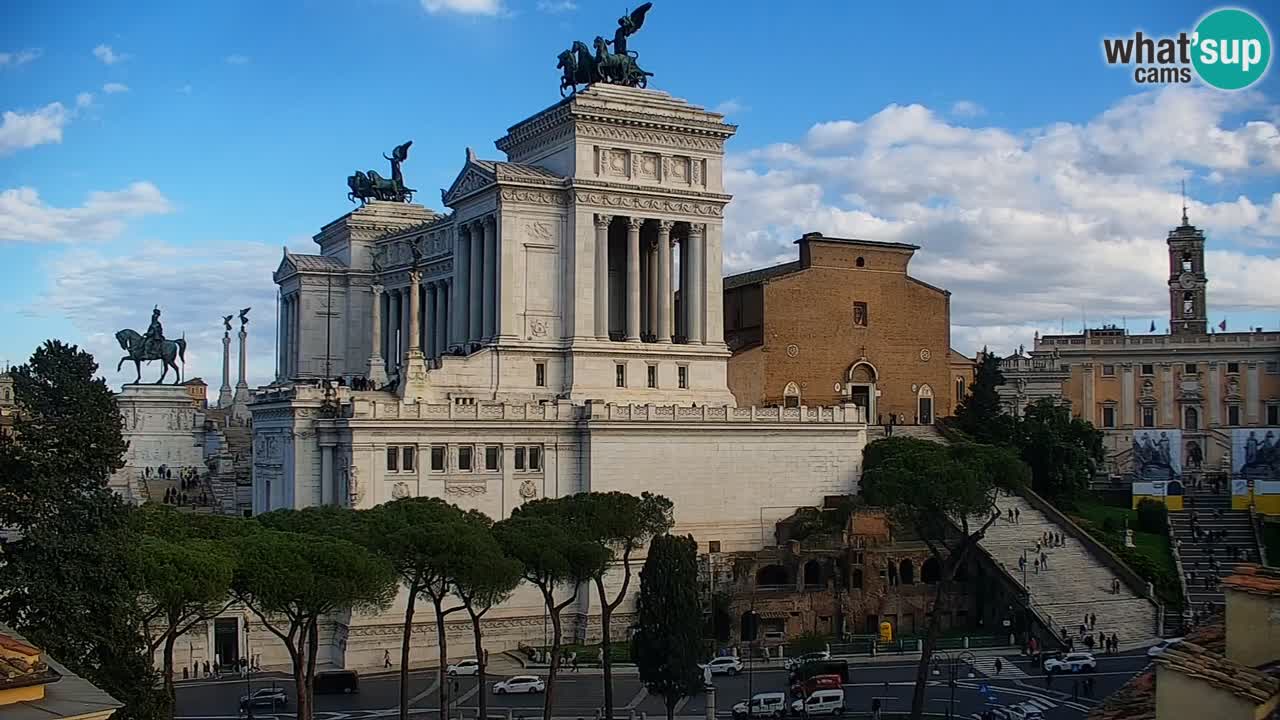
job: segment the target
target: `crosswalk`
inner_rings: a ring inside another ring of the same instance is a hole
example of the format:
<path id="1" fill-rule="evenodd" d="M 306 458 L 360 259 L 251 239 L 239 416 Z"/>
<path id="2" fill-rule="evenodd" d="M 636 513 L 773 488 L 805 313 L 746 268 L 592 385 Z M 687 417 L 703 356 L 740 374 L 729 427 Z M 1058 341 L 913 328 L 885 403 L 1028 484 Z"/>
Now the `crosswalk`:
<path id="1" fill-rule="evenodd" d="M 1043 714 L 1059 705 L 1049 700 L 1041 698 L 1032 698 L 1016 704 L 1026 707 L 1038 710 Z M 970 717 L 974 720 L 983 720 L 982 712 L 973 712 Z"/>
<path id="2" fill-rule="evenodd" d="M 1007 679 L 1024 679 L 1032 677 L 1009 658 L 1000 658 L 1001 666 L 999 673 L 995 669 L 996 657 L 978 657 L 973 662 L 973 667 L 987 677 Z"/>

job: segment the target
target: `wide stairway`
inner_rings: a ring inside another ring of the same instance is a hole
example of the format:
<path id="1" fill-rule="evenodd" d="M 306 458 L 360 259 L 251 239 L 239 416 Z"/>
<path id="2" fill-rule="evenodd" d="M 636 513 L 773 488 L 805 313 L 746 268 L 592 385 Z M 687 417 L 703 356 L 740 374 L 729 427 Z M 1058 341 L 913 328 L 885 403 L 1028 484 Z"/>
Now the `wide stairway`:
<path id="1" fill-rule="evenodd" d="M 894 425 L 892 432 L 892 437 L 908 437 L 936 442 L 947 445 L 947 441 L 934 425 Z M 872 424 L 867 427 L 867 443 L 887 437 L 885 426 Z"/>
<path id="2" fill-rule="evenodd" d="M 1228 576 L 1239 562 L 1258 562 L 1259 553 L 1247 510 L 1231 510 L 1230 495 L 1207 492 L 1190 492 L 1184 496 L 1184 511 L 1172 512 L 1168 515 L 1173 535 L 1181 543 L 1179 551 L 1181 569 L 1187 582 L 1189 608 L 1193 611 L 1203 611 L 1206 602 L 1212 603 L 1213 611 L 1222 611 L 1224 595 L 1216 581 L 1206 588 L 1203 581 L 1206 576 L 1220 580 Z M 1225 538 L 1211 542 L 1206 533 L 1198 541 L 1193 532 L 1193 516 L 1197 519 L 1196 525 L 1203 531 L 1225 531 Z M 1219 567 L 1215 571 L 1212 564 L 1215 558 Z M 1238 557 L 1234 553 L 1237 549 L 1242 553 Z M 1188 573 L 1194 573 L 1194 579 L 1188 577 Z"/>
<path id="3" fill-rule="evenodd" d="M 1112 594 L 1111 590 L 1115 576 L 1110 569 L 1092 556 L 1079 541 L 1067 535 L 1066 531 L 1018 495 L 1002 495 L 996 503 L 1003 515 L 987 531 L 980 545 L 1021 584 L 1025 586 L 1037 611 L 1060 636 L 1063 626 L 1073 638 L 1086 615 L 1097 615 L 1097 623 L 1093 631 L 1095 639 L 1099 631 L 1116 635 L 1122 645 L 1148 640 L 1156 636 L 1157 607 L 1153 602 L 1136 594 L 1121 581 L 1119 594 Z M 1036 544 L 1045 532 L 1062 533 L 1065 545 L 1042 549 L 1047 558 L 1047 569 L 1035 570 Z M 1017 508 L 1018 522 L 1007 521 L 1008 510 Z M 1019 570 L 1018 561 L 1025 553 L 1026 571 Z"/>

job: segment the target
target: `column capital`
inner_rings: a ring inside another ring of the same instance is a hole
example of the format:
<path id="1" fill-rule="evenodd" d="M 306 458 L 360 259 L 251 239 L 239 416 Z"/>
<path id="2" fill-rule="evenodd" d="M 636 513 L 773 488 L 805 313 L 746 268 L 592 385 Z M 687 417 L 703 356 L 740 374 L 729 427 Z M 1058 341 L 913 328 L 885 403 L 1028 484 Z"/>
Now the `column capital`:
<path id="1" fill-rule="evenodd" d="M 473 227 L 472 234 L 472 240 L 478 240 L 483 238 L 485 219 L 484 217 L 479 217 L 471 220 L 467 224 Z"/>
<path id="2" fill-rule="evenodd" d="M 675 221 L 663 219 L 665 220 L 657 220 L 657 227 L 660 234 L 669 234 L 675 225 Z"/>
<path id="3" fill-rule="evenodd" d="M 607 228 L 613 219 L 613 215 L 601 214 L 595 214 L 593 219 L 595 227 L 600 228 Z"/>
<path id="4" fill-rule="evenodd" d="M 413 269 L 408 272 L 408 276 L 410 284 L 416 286 L 421 283 L 422 274 L 420 270 L 416 269 Z"/>
<path id="5" fill-rule="evenodd" d="M 701 238 L 705 232 L 705 225 L 698 223 L 690 223 L 688 226 L 688 233 L 689 237 L 694 237 Z"/>
<path id="6" fill-rule="evenodd" d="M 496 228 L 496 216 L 493 214 L 489 214 L 485 216 L 480 221 L 485 228 Z"/>
<path id="7" fill-rule="evenodd" d="M 642 226 L 646 219 L 641 217 L 628 216 L 626 220 L 626 224 L 629 230 L 637 230 Z"/>
<path id="8" fill-rule="evenodd" d="M 370 285 L 370 291 L 375 297 L 380 295 L 384 292 L 385 288 L 384 286 L 378 283 L 374 283 Z"/>

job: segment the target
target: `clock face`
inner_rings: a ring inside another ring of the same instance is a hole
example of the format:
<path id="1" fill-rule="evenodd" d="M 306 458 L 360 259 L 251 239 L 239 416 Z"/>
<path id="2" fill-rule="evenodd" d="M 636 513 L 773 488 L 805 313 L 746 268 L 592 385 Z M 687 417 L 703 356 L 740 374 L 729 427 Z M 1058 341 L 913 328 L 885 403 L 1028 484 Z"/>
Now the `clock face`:
<path id="1" fill-rule="evenodd" d="M 1180 275 L 1179 281 L 1182 288 L 1189 289 L 1195 286 L 1195 277 L 1190 273 L 1185 272 Z"/>

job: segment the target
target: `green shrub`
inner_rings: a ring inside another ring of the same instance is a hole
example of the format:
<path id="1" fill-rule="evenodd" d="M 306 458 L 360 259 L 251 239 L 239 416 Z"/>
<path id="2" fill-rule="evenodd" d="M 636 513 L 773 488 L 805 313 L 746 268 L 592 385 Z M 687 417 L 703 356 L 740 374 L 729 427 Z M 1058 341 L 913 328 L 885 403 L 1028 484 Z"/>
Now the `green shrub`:
<path id="1" fill-rule="evenodd" d="M 1137 522 L 1139 531 L 1157 534 L 1165 534 L 1167 526 L 1167 509 L 1164 503 L 1150 498 L 1145 498 L 1137 505 Z"/>
<path id="2" fill-rule="evenodd" d="M 1109 534 L 1114 534 L 1121 530 L 1114 517 L 1108 515 L 1103 519 L 1102 526 L 1102 532 Z"/>
<path id="3" fill-rule="evenodd" d="M 820 651 L 826 649 L 829 639 L 827 636 L 813 632 L 807 632 L 797 637 L 789 643 L 789 650 L 797 656 L 808 653 Z"/>

